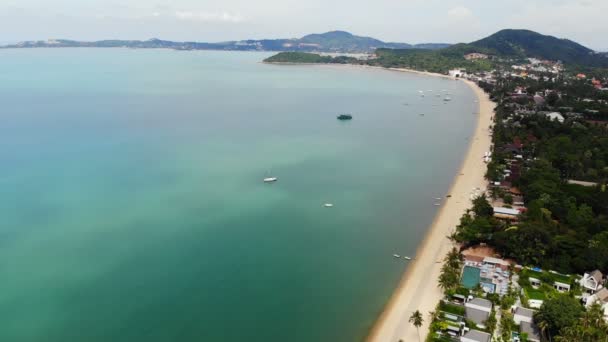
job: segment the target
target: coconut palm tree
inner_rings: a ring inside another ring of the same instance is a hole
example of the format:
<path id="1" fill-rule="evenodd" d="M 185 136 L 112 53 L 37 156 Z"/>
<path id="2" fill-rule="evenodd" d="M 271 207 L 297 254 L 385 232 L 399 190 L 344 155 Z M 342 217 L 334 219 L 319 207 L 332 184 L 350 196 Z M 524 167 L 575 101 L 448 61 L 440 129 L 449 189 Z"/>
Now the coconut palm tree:
<path id="1" fill-rule="evenodd" d="M 418 336 L 420 342 L 420 338 L 419 329 L 422 325 L 423 321 L 423 317 L 420 311 L 418 310 L 417 310 L 410 316 L 409 321 L 411 323 L 416 327 L 418 335 Z"/>
<path id="2" fill-rule="evenodd" d="M 547 339 L 548 333 L 549 324 L 546 320 L 542 319 L 537 320 L 535 317 L 535 319 L 536 323 L 541 333 L 541 335 Z M 549 340 L 550 338 L 550 334 L 548 338 Z"/>

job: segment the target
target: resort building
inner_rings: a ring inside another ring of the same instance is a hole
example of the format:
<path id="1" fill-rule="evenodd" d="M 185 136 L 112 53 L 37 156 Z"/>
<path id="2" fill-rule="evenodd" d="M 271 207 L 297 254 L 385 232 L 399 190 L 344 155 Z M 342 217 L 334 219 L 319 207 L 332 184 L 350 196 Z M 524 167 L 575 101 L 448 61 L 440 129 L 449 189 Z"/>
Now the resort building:
<path id="1" fill-rule="evenodd" d="M 563 283 L 561 282 L 555 281 L 553 285 L 554 288 L 559 292 L 569 292 L 570 290 L 570 284 Z"/>
<path id="2" fill-rule="evenodd" d="M 584 274 L 580 281 L 580 285 L 585 292 L 591 295 L 603 288 L 603 274 L 598 270 L 592 271 L 594 272 Z"/>
<path id="3" fill-rule="evenodd" d="M 491 257 L 485 257 L 483 260 L 483 265 L 488 265 L 493 267 L 502 269 L 503 271 L 507 271 L 509 268 L 510 263 L 502 259 L 495 258 Z"/>
<path id="4" fill-rule="evenodd" d="M 519 210 L 510 208 L 498 207 L 494 207 L 494 217 L 502 219 L 511 219 L 509 220 L 517 219 L 520 213 Z"/>
<path id="5" fill-rule="evenodd" d="M 475 330 L 470 330 L 464 335 L 460 337 L 460 341 L 463 342 L 491 342 L 491 335 L 487 333 Z"/>
<path id="6" fill-rule="evenodd" d="M 535 311 L 533 310 L 521 307 L 518 307 L 514 310 L 513 315 L 514 313 L 513 319 L 515 323 L 519 325 L 523 322 L 532 323 L 533 321 L 533 315 Z"/>
<path id="7" fill-rule="evenodd" d="M 558 121 L 559 123 L 563 123 L 565 119 L 564 118 L 562 114 L 558 112 L 552 112 L 545 115 L 552 121 Z"/>
<path id="8" fill-rule="evenodd" d="M 466 74 L 466 69 L 453 69 L 448 71 L 449 77 L 462 78 L 466 77 L 467 73 Z"/>
<path id="9" fill-rule="evenodd" d="M 472 289 L 480 285 L 485 293 L 497 293 L 502 296 L 508 293 L 510 272 L 509 269 L 510 262 L 501 259 L 490 257 L 483 257 L 465 254 L 465 264 L 461 279 L 461 283 L 465 288 Z"/>
<path id="10" fill-rule="evenodd" d="M 467 60 L 475 60 L 484 59 L 488 59 L 488 55 L 481 53 L 470 53 L 468 54 L 467 54 L 463 57 Z"/>
<path id="11" fill-rule="evenodd" d="M 488 300 L 480 298 L 475 298 L 465 304 L 465 315 L 467 319 L 472 321 L 476 324 L 478 328 L 482 329 L 486 329 L 486 321 L 490 315 L 492 308 L 492 302 Z"/>
<path id="12" fill-rule="evenodd" d="M 603 288 L 595 294 L 591 296 L 588 297 L 586 301 L 586 306 L 589 307 L 596 303 L 598 303 L 604 307 L 605 311 L 605 313 L 608 308 L 608 289 L 604 288 Z"/>
<path id="13" fill-rule="evenodd" d="M 538 328 L 534 323 L 526 322 L 525 321 L 520 324 L 520 333 L 526 333 L 528 337 L 527 336 L 527 341 L 534 342 L 540 342 L 541 340 L 540 333 Z"/>

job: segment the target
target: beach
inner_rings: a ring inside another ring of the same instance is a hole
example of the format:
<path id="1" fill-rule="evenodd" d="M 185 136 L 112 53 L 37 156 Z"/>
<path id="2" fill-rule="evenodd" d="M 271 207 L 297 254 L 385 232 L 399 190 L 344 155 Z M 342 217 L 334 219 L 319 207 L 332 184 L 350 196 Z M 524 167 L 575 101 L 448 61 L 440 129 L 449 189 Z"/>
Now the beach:
<path id="1" fill-rule="evenodd" d="M 405 273 L 399 285 L 369 335 L 367 341 L 378 342 L 388 342 L 425 340 L 429 327 L 429 312 L 434 311 L 439 300 L 443 297 L 442 290 L 438 287 L 437 282 L 443 262 L 443 258 L 454 245 L 448 238 L 458 224 L 461 217 L 471 206 L 471 194 L 478 188 L 485 191 L 487 184 L 484 178 L 486 170 L 486 165 L 483 160 L 484 153 L 490 150 L 491 140 L 489 128 L 492 123 L 493 111 L 495 105 L 483 91 L 474 82 L 462 80 L 468 84 L 475 93 L 479 102 L 479 118 L 467 152 L 462 164 L 460 171 L 455 177 L 451 187 L 447 195 L 451 195 L 446 200 L 432 223 L 424 240 L 416 253 L 415 259 Z M 409 322 L 409 318 L 417 309 L 423 314 L 424 322 L 419 331 Z M 413 72 L 437 76 L 443 76 L 402 69 L 390 69 L 397 71 Z"/>

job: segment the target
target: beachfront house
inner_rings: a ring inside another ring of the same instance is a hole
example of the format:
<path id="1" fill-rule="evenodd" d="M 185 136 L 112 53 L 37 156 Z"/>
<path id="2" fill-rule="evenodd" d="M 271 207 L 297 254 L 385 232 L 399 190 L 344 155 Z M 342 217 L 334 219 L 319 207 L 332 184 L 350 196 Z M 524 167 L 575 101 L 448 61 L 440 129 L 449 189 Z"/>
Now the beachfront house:
<path id="1" fill-rule="evenodd" d="M 465 317 L 469 320 L 475 323 L 478 328 L 482 329 L 486 329 L 486 321 L 490 315 L 492 308 L 492 302 L 486 299 L 478 298 L 474 298 L 465 304 Z"/>
<path id="2" fill-rule="evenodd" d="M 519 210 L 510 208 L 499 207 L 495 207 L 493 208 L 494 212 L 494 217 L 501 219 L 506 219 L 513 220 L 517 219 L 520 213 Z"/>
<path id="3" fill-rule="evenodd" d="M 552 121 L 558 121 L 559 123 L 563 123 L 565 119 L 564 118 L 561 113 L 557 112 L 551 112 L 546 114 L 546 116 Z"/>
<path id="4" fill-rule="evenodd" d="M 539 342 L 541 341 L 540 332 L 537 326 L 532 322 L 525 322 L 525 321 L 520 323 L 520 333 L 526 333 L 527 335 L 527 341 L 532 342 Z"/>
<path id="5" fill-rule="evenodd" d="M 485 257 L 483 260 L 483 265 L 488 265 L 495 268 L 499 268 L 503 270 L 504 271 L 508 270 L 509 268 L 510 263 L 502 259 L 500 259 L 492 257 Z"/>
<path id="6" fill-rule="evenodd" d="M 603 274 L 598 270 L 592 271 L 594 272 L 584 274 L 580 281 L 580 284 L 582 288 L 587 294 L 591 295 L 600 290 L 603 286 Z"/>
<path id="7" fill-rule="evenodd" d="M 487 333 L 476 330 L 470 330 L 464 335 L 460 337 L 460 341 L 463 342 L 491 342 L 491 335 Z"/>
<path id="8" fill-rule="evenodd" d="M 462 78 L 466 77 L 466 69 L 453 69 L 448 71 L 449 77 Z"/>
<path id="9" fill-rule="evenodd" d="M 513 314 L 513 318 L 514 322 L 518 325 L 524 322 L 532 323 L 533 321 L 533 316 L 535 311 L 533 310 L 521 307 L 518 307 L 514 310 Z"/>

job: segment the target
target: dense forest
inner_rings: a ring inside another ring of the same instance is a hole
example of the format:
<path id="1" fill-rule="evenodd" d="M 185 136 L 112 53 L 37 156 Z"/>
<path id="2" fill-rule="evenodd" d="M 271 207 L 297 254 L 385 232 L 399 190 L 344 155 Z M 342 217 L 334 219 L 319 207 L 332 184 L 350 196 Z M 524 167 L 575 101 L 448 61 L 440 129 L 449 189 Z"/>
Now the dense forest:
<path id="1" fill-rule="evenodd" d="M 608 193 L 604 184 L 608 179 L 608 131 L 605 125 L 592 122 L 583 116 L 570 116 L 562 123 L 538 114 L 519 115 L 514 113 L 513 98 L 503 96 L 510 93 L 517 82 L 506 80 L 494 86 L 484 85 L 499 102 L 496 112 L 496 121 L 493 137 L 495 147 L 493 160 L 488 166 L 487 176 L 489 180 L 500 181 L 509 162 L 513 157 L 513 152 L 506 147 L 518 141 L 523 157 L 521 177 L 513 181 L 513 186 L 518 187 L 523 194 L 527 209 L 518 223 L 506 222 L 493 218 L 491 210 L 481 210 L 489 205 L 484 197 L 476 200 L 472 214 L 464 216 L 454 236 L 457 241 L 467 244 L 487 243 L 493 246 L 505 257 L 512 258 L 525 265 L 532 265 L 564 272 L 580 273 L 598 268 L 604 272 L 608 271 Z M 575 100 L 578 91 L 582 96 L 593 97 L 594 92 L 590 92 L 581 85 L 571 84 L 555 89 L 570 94 L 554 101 L 553 106 L 566 105 Z M 547 87 L 538 83 L 528 84 L 526 89 L 531 93 Z M 596 186 L 585 186 L 569 184 L 568 180 L 596 182 Z"/>
<path id="2" fill-rule="evenodd" d="M 340 56 L 335 57 L 329 56 L 324 56 L 317 54 L 312 53 L 296 52 L 281 52 L 264 60 L 264 62 L 269 63 L 291 63 L 296 64 L 300 63 L 305 64 L 333 64 L 331 63 L 340 64 L 357 64 L 358 60 L 352 57 Z"/>

